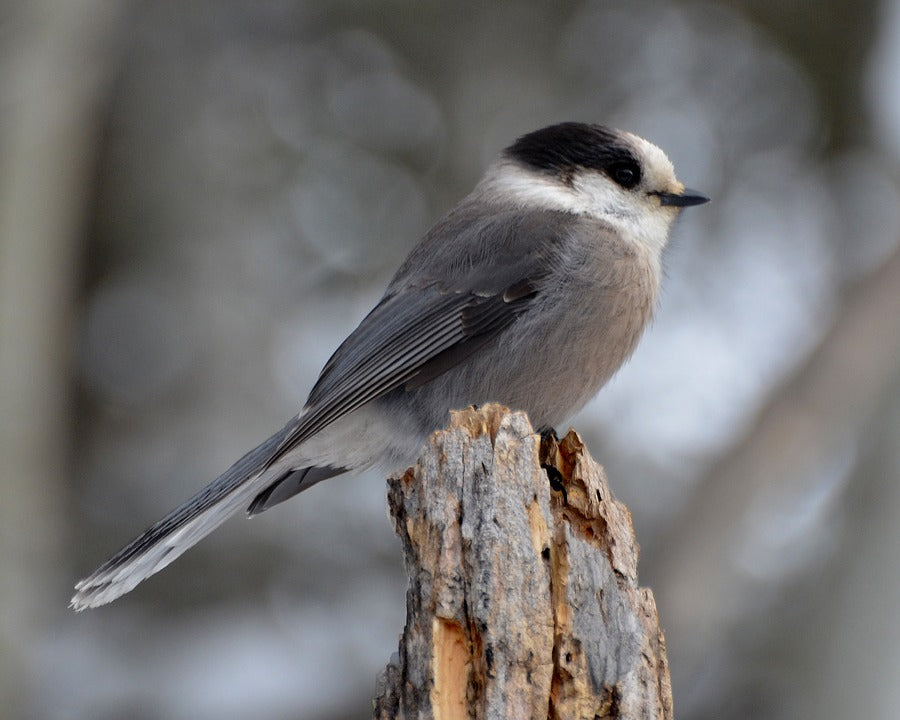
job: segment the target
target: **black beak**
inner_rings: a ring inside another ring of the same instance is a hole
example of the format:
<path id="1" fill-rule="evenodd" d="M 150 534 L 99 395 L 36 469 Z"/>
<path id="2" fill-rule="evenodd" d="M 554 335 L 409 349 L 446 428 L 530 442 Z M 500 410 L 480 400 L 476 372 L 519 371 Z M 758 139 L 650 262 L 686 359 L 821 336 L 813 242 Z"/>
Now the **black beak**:
<path id="1" fill-rule="evenodd" d="M 681 194 L 667 193 L 657 193 L 660 199 L 661 205 L 667 206 L 684 207 L 700 205 L 709 202 L 710 198 L 694 190 L 686 188 Z"/>

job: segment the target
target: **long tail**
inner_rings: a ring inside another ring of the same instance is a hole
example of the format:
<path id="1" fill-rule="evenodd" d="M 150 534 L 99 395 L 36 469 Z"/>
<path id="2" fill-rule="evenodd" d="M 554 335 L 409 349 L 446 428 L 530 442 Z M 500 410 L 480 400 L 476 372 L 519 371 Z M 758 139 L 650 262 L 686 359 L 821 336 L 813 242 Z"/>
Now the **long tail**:
<path id="1" fill-rule="evenodd" d="M 78 611 L 108 603 L 136 587 L 140 582 L 162 569 L 241 509 L 247 509 L 253 500 L 274 483 L 279 485 L 282 479 L 268 468 L 273 455 L 293 426 L 293 422 L 246 454 L 213 482 L 178 508 L 159 521 L 105 562 L 90 575 L 76 584 L 76 591 L 69 606 Z M 296 490 L 306 489 L 307 485 Z"/>

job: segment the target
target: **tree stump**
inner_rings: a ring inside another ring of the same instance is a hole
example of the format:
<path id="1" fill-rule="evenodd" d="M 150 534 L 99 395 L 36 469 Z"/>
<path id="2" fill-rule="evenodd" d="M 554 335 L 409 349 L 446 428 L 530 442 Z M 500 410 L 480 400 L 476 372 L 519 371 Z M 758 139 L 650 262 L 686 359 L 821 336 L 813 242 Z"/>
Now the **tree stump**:
<path id="1" fill-rule="evenodd" d="M 593 461 L 574 430 L 559 441 L 534 434 L 526 415 L 492 405 L 454 413 L 449 429 L 433 434 L 415 468 L 389 480 L 389 507 L 403 545 L 408 573 L 407 620 L 398 651 L 379 679 L 374 717 L 378 720 L 482 718 L 547 719 L 603 718 L 668 719 L 674 717 L 665 645 L 651 591 L 637 586 L 637 547 L 629 510 L 611 496 L 602 468 Z"/>

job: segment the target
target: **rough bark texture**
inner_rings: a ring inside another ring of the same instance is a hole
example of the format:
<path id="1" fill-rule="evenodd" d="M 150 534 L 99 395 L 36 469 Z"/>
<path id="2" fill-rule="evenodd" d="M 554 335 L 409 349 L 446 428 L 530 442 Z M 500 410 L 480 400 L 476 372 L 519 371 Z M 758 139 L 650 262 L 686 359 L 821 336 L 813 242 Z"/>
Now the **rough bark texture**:
<path id="1" fill-rule="evenodd" d="M 665 645 L 651 591 L 637 587 L 637 546 L 628 509 L 611 496 L 602 468 L 591 459 L 579 436 L 572 431 L 558 443 L 535 435 L 525 415 L 494 406 L 454 413 L 450 428 L 434 434 L 415 468 L 389 482 L 389 508 L 403 545 L 410 584 L 407 595 L 407 620 L 398 653 L 381 676 L 375 706 L 375 719 L 536 718 L 673 718 L 673 711 Z M 546 466 L 557 469 L 562 490 L 551 489 Z"/>

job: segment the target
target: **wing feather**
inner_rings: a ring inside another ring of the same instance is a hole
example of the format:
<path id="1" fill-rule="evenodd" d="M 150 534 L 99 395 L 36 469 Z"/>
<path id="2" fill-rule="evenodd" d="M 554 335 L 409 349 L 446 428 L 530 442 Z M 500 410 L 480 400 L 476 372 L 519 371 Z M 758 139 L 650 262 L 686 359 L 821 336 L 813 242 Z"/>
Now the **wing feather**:
<path id="1" fill-rule="evenodd" d="M 340 417 L 400 386 L 414 387 L 455 365 L 513 322 L 537 294 L 537 289 L 526 295 L 518 293 L 509 301 L 504 299 L 504 289 L 489 295 L 481 292 L 447 292 L 433 285 L 419 290 L 407 290 L 399 300 L 404 307 L 393 307 L 395 298 L 387 298 L 369 315 L 329 362 L 309 397 L 305 411 L 299 416 L 296 428 L 282 443 L 275 455 L 279 456 Z M 390 330 L 378 325 L 385 318 L 391 318 Z"/>
<path id="2" fill-rule="evenodd" d="M 529 212 L 513 209 L 468 219 L 452 216 L 436 227 L 418 250 L 429 248 L 428 255 L 413 253 L 410 259 L 430 258 L 435 267 L 419 267 L 416 283 L 412 282 L 409 261 L 401 268 L 384 297 L 326 363 L 294 427 L 273 454 L 271 462 L 344 415 L 398 387 L 414 388 L 455 366 L 513 323 L 521 313 L 526 312 L 540 293 L 541 283 L 550 272 L 553 248 L 567 237 L 578 217 L 563 213 Z M 448 233 L 462 241 L 451 256 L 445 243 Z"/>

